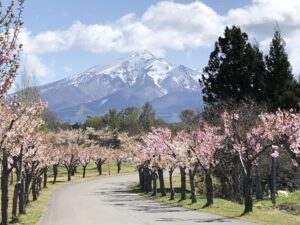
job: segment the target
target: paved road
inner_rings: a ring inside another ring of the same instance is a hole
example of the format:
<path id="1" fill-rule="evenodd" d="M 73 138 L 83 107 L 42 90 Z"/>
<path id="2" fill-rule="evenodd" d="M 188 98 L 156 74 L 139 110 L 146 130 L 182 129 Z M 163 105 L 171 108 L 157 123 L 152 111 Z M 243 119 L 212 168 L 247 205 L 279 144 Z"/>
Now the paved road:
<path id="1" fill-rule="evenodd" d="M 97 179 L 69 185 L 62 187 L 54 192 L 48 204 L 47 209 L 41 221 L 40 225 L 159 225 L 193 225 L 197 224 L 220 225 L 220 224 L 227 225 L 253 225 L 255 224 L 233 219 L 228 219 L 206 213 L 192 211 L 182 208 L 159 203 L 154 201 L 148 200 L 134 193 L 130 193 L 126 186 L 131 182 L 135 182 L 138 175 L 125 175 Z"/>

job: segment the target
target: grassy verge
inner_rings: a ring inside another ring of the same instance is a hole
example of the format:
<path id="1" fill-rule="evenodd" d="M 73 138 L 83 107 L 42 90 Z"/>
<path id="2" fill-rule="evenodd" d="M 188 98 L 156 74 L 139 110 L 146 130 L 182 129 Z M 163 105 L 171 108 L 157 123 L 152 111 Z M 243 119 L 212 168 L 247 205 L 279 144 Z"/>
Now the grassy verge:
<path id="1" fill-rule="evenodd" d="M 300 215 L 299 211 L 293 211 L 291 212 L 280 210 L 277 208 L 273 208 L 270 200 L 258 201 L 254 200 L 254 212 L 247 215 L 241 216 L 244 206 L 227 200 L 218 198 L 214 198 L 214 205 L 204 208 L 206 201 L 205 196 L 198 196 L 197 199 L 198 200 L 196 204 L 191 204 L 191 199 L 180 201 L 179 189 L 175 189 L 176 193 L 175 200 L 169 200 L 169 196 L 161 197 L 159 193 L 154 197 L 149 194 L 141 193 L 137 187 L 133 187 L 133 191 L 140 194 L 145 197 L 151 199 L 176 206 L 179 206 L 194 210 L 210 213 L 226 217 L 233 218 L 250 221 L 261 224 L 270 225 L 300 225 Z M 291 194 L 287 197 L 277 197 L 277 204 L 279 205 L 283 203 L 300 203 L 300 192 L 296 192 Z M 178 188 L 180 183 L 179 177 L 175 176 L 173 180 Z M 166 180 L 166 187 L 169 188 L 168 183 Z"/>
<path id="2" fill-rule="evenodd" d="M 86 170 L 86 177 L 84 180 L 82 177 L 82 167 L 78 166 L 77 173 L 72 177 L 72 181 L 70 182 L 67 181 L 67 172 L 64 167 L 59 167 L 58 175 L 56 184 L 52 184 L 53 176 L 51 167 L 48 172 L 49 176 L 47 185 L 48 187 L 41 190 L 37 201 L 30 201 L 26 208 L 26 214 L 19 216 L 18 220 L 13 224 L 20 225 L 34 225 L 38 224 L 45 209 L 49 198 L 54 191 L 58 188 L 62 186 L 70 183 L 77 182 L 98 177 L 99 177 L 97 169 L 95 165 L 91 163 Z M 129 173 L 134 171 L 134 167 L 128 163 L 123 163 L 122 167 L 121 174 Z M 12 199 L 14 184 L 9 186 L 9 215 L 11 215 Z M 102 176 L 108 176 L 109 174 L 108 169 L 108 165 L 104 163 L 102 170 Z M 117 175 L 117 169 L 116 165 L 110 165 L 111 175 Z"/>

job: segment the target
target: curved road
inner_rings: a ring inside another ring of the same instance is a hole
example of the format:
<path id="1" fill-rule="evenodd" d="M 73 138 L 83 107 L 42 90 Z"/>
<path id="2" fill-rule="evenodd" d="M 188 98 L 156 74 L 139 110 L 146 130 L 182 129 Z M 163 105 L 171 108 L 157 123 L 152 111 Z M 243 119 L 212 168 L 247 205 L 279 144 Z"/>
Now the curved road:
<path id="1" fill-rule="evenodd" d="M 137 175 L 128 175 L 107 177 L 68 185 L 58 189 L 53 194 L 48 204 L 47 209 L 39 225 L 159 225 L 190 225 L 201 224 L 218 225 L 222 224 L 235 225 L 254 225 L 253 223 L 232 219 L 224 218 L 206 213 L 188 210 L 180 207 L 176 207 L 145 199 L 137 194 L 132 193 L 125 187 L 130 183 L 136 181 Z"/>

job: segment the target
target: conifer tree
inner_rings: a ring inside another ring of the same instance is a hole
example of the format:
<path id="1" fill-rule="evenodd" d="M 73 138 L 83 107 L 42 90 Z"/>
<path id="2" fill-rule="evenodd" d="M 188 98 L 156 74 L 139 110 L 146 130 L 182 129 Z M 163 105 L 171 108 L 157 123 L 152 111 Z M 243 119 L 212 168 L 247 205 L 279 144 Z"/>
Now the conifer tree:
<path id="1" fill-rule="evenodd" d="M 204 86 L 203 91 L 205 103 L 216 103 L 231 100 L 238 102 L 247 98 L 252 98 L 258 101 L 265 99 L 266 94 L 265 79 L 266 75 L 265 70 L 265 66 L 263 58 L 263 54 L 259 51 L 258 47 L 248 42 L 248 35 L 241 31 L 240 27 L 233 26 L 232 28 L 226 27 L 224 34 L 224 37 L 219 37 L 218 41 L 215 43 L 215 47 L 210 56 L 208 64 L 203 71 L 202 80 L 200 80 L 200 84 Z"/>
<path id="2" fill-rule="evenodd" d="M 285 43 L 280 33 L 279 29 L 277 29 L 271 42 L 270 47 L 269 54 L 265 57 L 268 83 L 267 90 L 270 100 L 270 108 L 274 110 L 278 108 L 291 108 L 296 107 L 299 100 L 299 94 L 297 97 L 297 83 L 293 76 L 292 72 L 292 68 L 288 59 L 288 56 L 285 50 Z"/>

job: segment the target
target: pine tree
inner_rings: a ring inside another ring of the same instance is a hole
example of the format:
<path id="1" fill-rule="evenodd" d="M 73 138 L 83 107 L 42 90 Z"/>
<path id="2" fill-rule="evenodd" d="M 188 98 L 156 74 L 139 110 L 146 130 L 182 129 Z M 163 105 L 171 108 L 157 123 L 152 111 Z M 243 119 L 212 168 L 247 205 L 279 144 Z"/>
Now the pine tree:
<path id="1" fill-rule="evenodd" d="M 252 46 L 248 41 L 248 35 L 242 31 L 239 27 L 234 26 L 231 28 L 226 27 L 224 34 L 224 37 L 219 37 L 218 41 L 215 43 L 215 47 L 213 51 L 210 55 L 208 65 L 204 68 L 202 78 L 200 82 L 203 87 L 204 101 L 207 103 L 216 103 L 231 100 L 238 102 L 247 98 L 252 98 L 258 101 L 263 101 L 266 92 L 265 77 L 266 77 L 264 60 L 263 59 L 263 55 L 259 50 L 257 46 Z"/>
<path id="2" fill-rule="evenodd" d="M 285 50 L 285 43 L 283 39 L 279 30 L 276 30 L 270 46 L 269 54 L 265 57 L 266 63 L 268 82 L 268 90 L 270 101 L 270 108 L 274 110 L 278 108 L 287 108 L 296 107 L 299 100 L 299 95 L 297 96 L 298 89 L 298 85 L 292 74 L 292 68 L 289 62 L 287 54 Z"/>
<path id="3" fill-rule="evenodd" d="M 150 131 L 151 127 L 154 125 L 155 119 L 155 112 L 151 104 L 152 103 L 146 102 L 142 107 L 142 111 L 139 120 L 140 121 L 142 128 L 143 126 L 144 131 Z"/>

